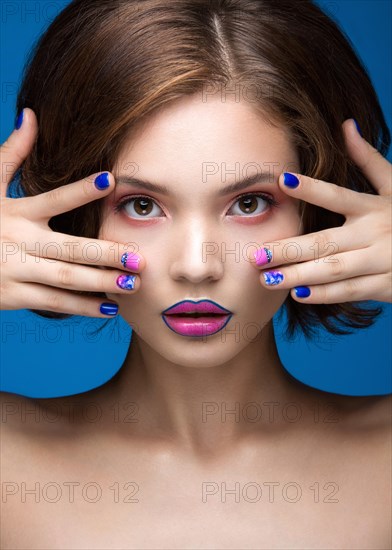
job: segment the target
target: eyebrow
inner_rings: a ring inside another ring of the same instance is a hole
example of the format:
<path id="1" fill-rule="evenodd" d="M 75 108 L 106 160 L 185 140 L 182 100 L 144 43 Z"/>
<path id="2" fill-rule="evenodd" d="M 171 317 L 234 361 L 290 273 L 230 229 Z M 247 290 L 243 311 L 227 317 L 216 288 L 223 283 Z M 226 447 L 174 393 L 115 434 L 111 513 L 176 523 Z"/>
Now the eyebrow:
<path id="1" fill-rule="evenodd" d="M 267 182 L 272 183 L 276 182 L 271 177 L 270 171 L 257 171 L 256 173 L 246 176 L 240 180 L 233 183 L 223 188 L 218 191 L 218 196 L 224 196 L 247 188 L 257 183 L 265 183 Z M 143 180 L 135 177 L 131 177 L 124 175 L 120 175 L 115 178 L 116 184 L 126 184 L 160 194 L 167 196 L 172 196 L 173 193 L 165 186 L 154 183 L 147 180 Z"/>

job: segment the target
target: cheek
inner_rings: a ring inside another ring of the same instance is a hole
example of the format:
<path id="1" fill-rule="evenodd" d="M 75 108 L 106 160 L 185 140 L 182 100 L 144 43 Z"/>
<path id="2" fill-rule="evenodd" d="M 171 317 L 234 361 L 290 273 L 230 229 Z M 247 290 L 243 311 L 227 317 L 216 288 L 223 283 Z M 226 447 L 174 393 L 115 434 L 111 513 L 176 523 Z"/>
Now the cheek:
<path id="1" fill-rule="evenodd" d="M 282 200 L 267 218 L 260 221 L 247 219 L 245 223 L 238 222 L 233 219 L 227 225 L 225 232 L 227 243 L 227 249 L 230 250 L 239 248 L 239 253 L 241 257 L 241 268 L 244 261 L 251 263 L 253 262 L 253 254 L 256 249 L 268 244 L 277 246 L 280 241 L 292 238 L 294 242 L 296 237 L 301 235 L 301 222 L 298 210 L 298 202 L 289 198 Z M 230 262 L 230 256 L 226 259 Z"/>
<path id="2" fill-rule="evenodd" d="M 112 223 L 109 213 L 107 209 L 106 208 L 103 212 L 103 223 L 102 223 L 98 233 L 97 239 L 102 240 L 109 240 L 109 237 L 110 233 L 113 233 L 113 227 L 111 227 Z"/>
<path id="3" fill-rule="evenodd" d="M 301 221 L 298 209 L 299 205 L 299 201 L 294 201 L 291 199 L 289 200 L 283 201 L 277 210 L 273 220 L 260 231 L 264 240 L 277 241 L 301 235 L 302 231 L 301 225 Z"/>

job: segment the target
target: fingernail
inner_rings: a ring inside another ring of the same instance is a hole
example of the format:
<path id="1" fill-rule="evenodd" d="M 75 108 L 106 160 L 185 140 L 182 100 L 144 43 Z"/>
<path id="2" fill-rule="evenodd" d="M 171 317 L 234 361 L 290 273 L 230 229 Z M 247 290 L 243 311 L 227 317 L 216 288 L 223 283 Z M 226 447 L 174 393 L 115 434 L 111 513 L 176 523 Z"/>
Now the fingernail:
<path id="1" fill-rule="evenodd" d="M 139 265 L 141 258 L 136 254 L 126 252 L 122 255 L 121 260 L 122 265 L 126 268 L 132 270 L 137 270 L 139 269 Z"/>
<path id="2" fill-rule="evenodd" d="M 24 116 L 24 111 L 22 108 L 22 110 L 19 114 L 16 120 L 15 125 L 15 129 L 19 130 L 22 125 Z"/>
<path id="3" fill-rule="evenodd" d="M 362 133 L 359 125 L 355 118 L 353 118 L 355 124 L 358 132 L 361 136 L 362 138 Z"/>
<path id="4" fill-rule="evenodd" d="M 271 262 L 272 260 L 272 252 L 270 249 L 266 248 L 262 248 L 257 250 L 254 252 L 254 257 L 257 265 L 260 266 L 264 265 Z"/>
<path id="5" fill-rule="evenodd" d="M 264 272 L 263 274 L 265 281 L 266 285 L 277 285 L 281 283 L 283 281 L 284 277 L 282 272 L 278 271 L 270 271 L 268 272 Z"/>
<path id="6" fill-rule="evenodd" d="M 110 183 L 109 179 L 109 175 L 106 171 L 95 178 L 94 182 L 97 189 L 102 190 L 106 189 L 109 187 Z"/>
<path id="7" fill-rule="evenodd" d="M 299 286 L 294 288 L 296 295 L 296 297 L 303 298 L 307 298 L 311 293 L 309 287 L 305 286 Z"/>
<path id="8" fill-rule="evenodd" d="M 109 303 L 102 303 L 100 307 L 100 311 L 103 315 L 104 314 L 113 316 L 117 314 L 118 310 L 118 306 L 117 304 Z"/>
<path id="9" fill-rule="evenodd" d="M 121 275 L 117 278 L 116 283 L 119 288 L 129 290 L 133 290 L 135 286 L 136 276 L 134 275 Z"/>
<path id="10" fill-rule="evenodd" d="M 293 174 L 289 173 L 284 173 L 284 185 L 289 187 L 291 188 L 295 188 L 299 185 L 299 181 L 297 177 Z"/>

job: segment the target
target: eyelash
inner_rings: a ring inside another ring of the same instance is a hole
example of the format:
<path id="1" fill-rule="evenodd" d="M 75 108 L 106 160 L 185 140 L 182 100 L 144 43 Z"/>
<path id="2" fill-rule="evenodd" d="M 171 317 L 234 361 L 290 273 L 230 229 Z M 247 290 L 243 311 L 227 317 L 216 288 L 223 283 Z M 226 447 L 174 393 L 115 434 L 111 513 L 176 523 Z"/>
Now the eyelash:
<path id="1" fill-rule="evenodd" d="M 279 206 L 279 202 L 272 197 L 261 193 L 245 193 L 235 198 L 230 208 L 238 201 L 242 198 L 247 197 L 253 197 L 253 196 L 261 198 L 269 204 L 273 208 Z M 143 195 L 133 195 L 130 197 L 128 196 L 121 199 L 116 205 L 114 209 L 116 213 L 117 213 L 123 210 L 127 204 L 139 198 L 142 198 L 153 201 L 156 205 L 157 204 L 155 200 L 150 197 Z M 249 215 L 251 216 L 243 215 L 245 216 L 237 215 L 243 217 L 256 217 L 261 214 Z M 154 219 L 152 218 L 144 218 L 147 219 Z M 143 219 L 141 216 L 139 219 Z"/>

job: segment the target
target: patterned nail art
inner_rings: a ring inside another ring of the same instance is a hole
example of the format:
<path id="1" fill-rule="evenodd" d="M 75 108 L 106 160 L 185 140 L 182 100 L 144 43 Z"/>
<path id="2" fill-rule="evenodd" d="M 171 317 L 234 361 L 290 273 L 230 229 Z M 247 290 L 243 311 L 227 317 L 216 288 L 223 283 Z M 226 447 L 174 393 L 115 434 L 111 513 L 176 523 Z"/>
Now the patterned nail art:
<path id="1" fill-rule="evenodd" d="M 272 260 L 272 252 L 270 249 L 266 248 L 262 248 L 257 250 L 254 254 L 254 257 L 257 265 L 259 266 L 264 265 L 271 262 Z"/>
<path id="2" fill-rule="evenodd" d="M 121 275 L 117 278 L 116 283 L 119 288 L 120 288 L 128 290 L 133 290 L 135 286 L 136 276 L 134 275 Z"/>
<path id="3" fill-rule="evenodd" d="M 131 253 L 126 252 L 122 255 L 121 260 L 121 262 L 125 269 L 126 268 L 132 270 L 137 270 L 139 267 L 140 259 L 138 255 Z"/>
<path id="4" fill-rule="evenodd" d="M 263 274 L 265 281 L 266 285 L 277 285 L 281 283 L 283 281 L 284 277 L 282 272 L 278 271 L 270 271 L 268 272 L 264 272 Z"/>

